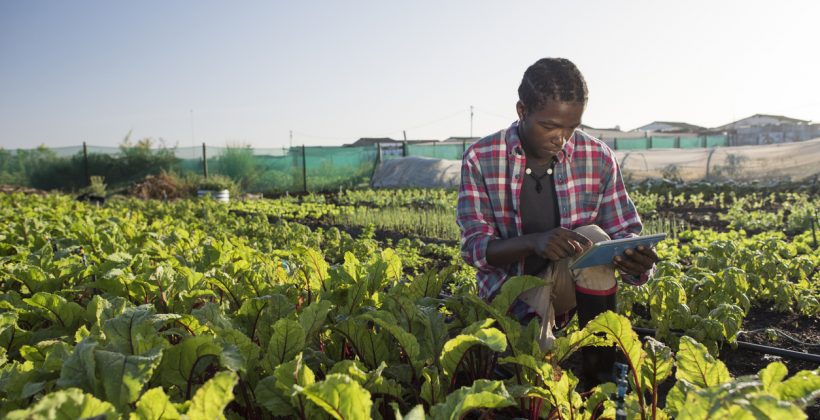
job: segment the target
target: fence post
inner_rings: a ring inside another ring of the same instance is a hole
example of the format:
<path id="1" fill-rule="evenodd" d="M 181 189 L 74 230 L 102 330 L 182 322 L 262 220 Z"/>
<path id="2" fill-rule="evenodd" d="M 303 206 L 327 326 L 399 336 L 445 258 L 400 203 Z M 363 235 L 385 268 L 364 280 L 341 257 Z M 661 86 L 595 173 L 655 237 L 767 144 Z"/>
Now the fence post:
<path id="1" fill-rule="evenodd" d="M 618 139 L 619 138 L 615 137 L 613 139 L 613 148 L 614 150 L 618 150 Z"/>
<path id="2" fill-rule="evenodd" d="M 87 185 L 91 185 L 90 173 L 89 166 L 87 148 L 86 142 L 84 140 L 83 145 L 84 170 L 87 184 Z"/>
<path id="3" fill-rule="evenodd" d="M 408 144 L 406 140 L 404 140 L 402 144 L 402 157 L 407 157 L 408 155 Z"/>
<path id="4" fill-rule="evenodd" d="M 466 140 L 463 140 L 462 145 L 462 154 L 466 152 Z"/>
<path id="5" fill-rule="evenodd" d="M 678 148 L 679 149 L 681 147 L 680 142 L 680 136 L 676 136 L 674 144 L 674 148 Z"/>
<path id="6" fill-rule="evenodd" d="M 303 180 L 303 190 L 304 192 L 308 192 L 308 188 L 306 170 L 306 149 L 304 143 L 302 146 L 302 158 Z"/>
<path id="7" fill-rule="evenodd" d="M 206 145 L 203 141 L 202 145 L 202 149 L 203 167 L 203 173 L 205 178 L 209 177 L 208 176 L 207 153 L 206 155 Z"/>
<path id="8" fill-rule="evenodd" d="M 707 139 L 705 135 L 701 137 L 701 146 L 704 148 L 708 147 L 707 146 Z"/>
<path id="9" fill-rule="evenodd" d="M 653 143 L 653 136 L 649 136 L 647 137 L 647 141 L 646 148 L 648 149 L 652 149 Z"/>
<path id="10" fill-rule="evenodd" d="M 377 166 L 382 160 L 382 148 L 380 143 L 376 143 L 377 149 L 376 162 Z"/>

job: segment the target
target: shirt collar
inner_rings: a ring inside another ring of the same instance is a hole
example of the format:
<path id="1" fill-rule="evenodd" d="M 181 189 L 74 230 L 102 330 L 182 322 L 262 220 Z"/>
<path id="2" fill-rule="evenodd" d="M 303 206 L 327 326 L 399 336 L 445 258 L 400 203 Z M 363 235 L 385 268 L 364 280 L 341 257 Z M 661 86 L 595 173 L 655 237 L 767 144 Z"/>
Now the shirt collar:
<path id="1" fill-rule="evenodd" d="M 518 121 L 514 121 L 507 131 L 506 141 L 508 153 L 511 156 L 515 155 L 519 156 L 523 156 L 524 152 L 518 130 Z M 563 163 L 566 158 L 568 162 L 571 162 L 578 133 L 576 129 L 567 141 L 563 149 L 558 153 L 557 158 L 559 162 Z"/>

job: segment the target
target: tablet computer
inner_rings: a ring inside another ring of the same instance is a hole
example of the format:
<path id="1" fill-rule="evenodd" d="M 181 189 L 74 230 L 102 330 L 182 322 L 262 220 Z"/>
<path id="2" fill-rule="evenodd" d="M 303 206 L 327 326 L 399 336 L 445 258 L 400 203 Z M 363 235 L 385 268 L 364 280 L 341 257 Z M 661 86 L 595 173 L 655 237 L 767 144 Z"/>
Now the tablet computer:
<path id="1" fill-rule="evenodd" d="M 665 233 L 651 235 L 604 241 L 596 243 L 590 248 L 575 259 L 575 261 L 571 264 L 570 269 L 577 269 L 600 265 L 604 265 L 611 264 L 614 257 L 622 254 L 628 249 L 633 249 L 642 245 L 648 247 L 652 247 L 666 237 Z"/>

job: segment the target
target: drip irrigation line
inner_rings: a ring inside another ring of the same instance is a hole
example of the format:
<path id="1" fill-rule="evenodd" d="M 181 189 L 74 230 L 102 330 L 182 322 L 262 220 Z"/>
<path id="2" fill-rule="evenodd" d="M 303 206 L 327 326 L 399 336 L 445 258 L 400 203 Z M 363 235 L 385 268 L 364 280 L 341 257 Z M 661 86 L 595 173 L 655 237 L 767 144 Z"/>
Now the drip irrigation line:
<path id="1" fill-rule="evenodd" d="M 816 363 L 820 363 L 820 354 L 805 353 L 774 347 L 762 345 L 741 341 L 734 342 L 737 344 L 737 348 L 759 352 L 767 354 L 802 360 Z M 637 327 L 633 327 L 633 330 L 637 333 L 643 335 L 649 335 L 654 336 L 656 332 L 655 329 Z M 683 332 L 671 331 L 671 333 L 679 336 L 683 336 Z"/>
<path id="2" fill-rule="evenodd" d="M 747 334 L 761 332 L 768 332 L 770 331 L 804 347 L 820 348 L 820 344 L 814 343 L 810 343 L 802 341 L 796 338 L 785 331 L 777 328 L 765 328 L 761 329 L 758 329 L 746 331 L 745 330 L 738 332 L 738 335 L 743 334 Z"/>

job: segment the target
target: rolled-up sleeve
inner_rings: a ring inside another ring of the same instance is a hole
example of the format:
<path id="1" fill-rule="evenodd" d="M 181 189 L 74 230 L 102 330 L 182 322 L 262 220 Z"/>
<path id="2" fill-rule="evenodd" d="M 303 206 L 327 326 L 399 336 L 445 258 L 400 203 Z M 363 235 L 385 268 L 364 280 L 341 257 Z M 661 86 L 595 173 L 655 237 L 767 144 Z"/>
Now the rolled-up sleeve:
<path id="1" fill-rule="evenodd" d="M 483 176 L 476 163 L 472 161 L 465 155 L 461 170 L 461 179 L 457 207 L 457 222 L 461 231 L 460 241 L 462 258 L 470 265 L 483 272 L 496 272 L 497 268 L 489 265 L 486 260 L 486 252 L 488 243 L 492 240 L 498 238 L 491 206 Z"/>

